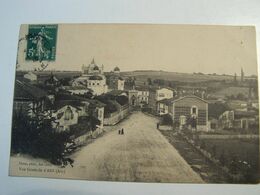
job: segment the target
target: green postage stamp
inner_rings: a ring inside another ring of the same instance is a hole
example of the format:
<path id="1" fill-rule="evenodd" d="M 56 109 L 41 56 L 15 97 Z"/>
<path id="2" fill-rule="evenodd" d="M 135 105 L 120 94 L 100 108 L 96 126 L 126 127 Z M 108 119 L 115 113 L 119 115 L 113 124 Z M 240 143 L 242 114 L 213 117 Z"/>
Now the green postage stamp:
<path id="1" fill-rule="evenodd" d="M 26 60 L 39 61 L 54 61 L 56 57 L 56 51 L 57 33 L 58 25 L 29 25 L 27 42 L 26 59 Z"/>

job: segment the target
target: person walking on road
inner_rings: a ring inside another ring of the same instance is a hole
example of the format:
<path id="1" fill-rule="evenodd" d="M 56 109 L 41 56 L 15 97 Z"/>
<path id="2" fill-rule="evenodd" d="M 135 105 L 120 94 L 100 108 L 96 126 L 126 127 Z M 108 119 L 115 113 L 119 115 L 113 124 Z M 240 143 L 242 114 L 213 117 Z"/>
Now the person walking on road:
<path id="1" fill-rule="evenodd" d="M 122 127 L 121 134 L 124 134 L 124 129 Z"/>

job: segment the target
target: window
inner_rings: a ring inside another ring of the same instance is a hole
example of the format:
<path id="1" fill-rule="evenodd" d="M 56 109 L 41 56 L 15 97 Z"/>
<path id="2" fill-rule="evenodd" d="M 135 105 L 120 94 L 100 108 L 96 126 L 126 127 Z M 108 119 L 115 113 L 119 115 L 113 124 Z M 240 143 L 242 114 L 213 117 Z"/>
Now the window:
<path id="1" fill-rule="evenodd" d="M 194 106 L 192 109 L 192 114 L 196 114 L 196 108 Z"/>
<path id="2" fill-rule="evenodd" d="M 196 115 L 197 117 L 198 113 L 198 107 L 196 106 L 192 106 L 191 109 L 191 115 Z"/>
<path id="3" fill-rule="evenodd" d="M 73 119 L 74 115 L 73 117 L 73 113 L 70 107 L 68 106 L 65 112 L 64 120 L 69 120 Z"/>
<path id="4" fill-rule="evenodd" d="M 161 94 L 160 92 L 159 97 L 164 97 L 165 96 L 162 92 Z"/>

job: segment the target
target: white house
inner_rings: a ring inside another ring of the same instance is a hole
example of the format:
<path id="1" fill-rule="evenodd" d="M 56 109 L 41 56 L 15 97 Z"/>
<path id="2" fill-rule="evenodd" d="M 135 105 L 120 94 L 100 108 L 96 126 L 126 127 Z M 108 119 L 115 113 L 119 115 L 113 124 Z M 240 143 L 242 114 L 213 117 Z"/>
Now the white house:
<path id="1" fill-rule="evenodd" d="M 83 65 L 82 68 L 82 76 L 81 76 L 77 78 L 72 82 L 72 86 L 84 86 L 92 90 L 93 91 L 93 95 L 100 95 L 108 92 L 108 87 L 106 83 L 106 78 L 103 73 L 103 68 L 104 70 L 103 64 L 102 66 L 98 66 L 93 59 L 91 63 L 87 66 Z"/>
<path id="2" fill-rule="evenodd" d="M 63 89 L 69 92 L 73 95 L 75 94 L 78 95 L 83 95 L 89 92 L 91 92 L 93 91 L 86 86 L 80 85 L 78 86 L 64 86 Z"/>
<path id="3" fill-rule="evenodd" d="M 64 131 L 69 130 L 69 128 L 70 126 L 78 123 L 79 111 L 81 109 L 72 106 L 70 105 L 66 105 L 57 110 L 58 111 L 53 112 L 53 117 L 55 118 L 55 122 L 53 124 L 56 129 L 58 129 L 58 131 Z"/>
<path id="4" fill-rule="evenodd" d="M 173 98 L 173 90 L 166 88 L 161 88 L 156 90 L 155 99 L 156 101 L 160 101 L 160 100 Z"/>
<path id="5" fill-rule="evenodd" d="M 29 80 L 30 81 L 37 81 L 37 75 L 32 72 L 29 72 L 25 74 L 24 77 L 24 78 Z"/>

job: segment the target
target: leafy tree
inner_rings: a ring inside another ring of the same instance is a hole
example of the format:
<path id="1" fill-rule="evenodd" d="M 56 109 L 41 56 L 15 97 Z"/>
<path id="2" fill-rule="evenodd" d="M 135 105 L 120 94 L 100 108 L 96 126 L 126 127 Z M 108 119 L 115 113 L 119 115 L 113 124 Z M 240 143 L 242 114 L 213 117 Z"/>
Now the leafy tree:
<path id="1" fill-rule="evenodd" d="M 213 156 L 215 157 L 216 155 L 216 150 L 217 152 L 216 147 L 216 145 L 214 145 L 211 147 L 212 155 Z"/>
<path id="2" fill-rule="evenodd" d="M 226 164 L 226 157 L 225 152 L 223 149 L 222 152 L 219 158 L 219 160 L 222 166 L 225 166 Z"/>
<path id="3" fill-rule="evenodd" d="M 152 85 L 152 79 L 151 78 L 147 78 L 147 81 L 148 85 Z"/>
<path id="4" fill-rule="evenodd" d="M 116 96 L 115 100 L 122 106 L 128 104 L 128 97 L 122 95 L 120 96 Z"/>
<path id="5" fill-rule="evenodd" d="M 228 110 L 229 110 L 229 108 L 227 104 L 219 103 L 212 103 L 214 104 L 209 104 L 208 107 L 208 113 L 210 118 L 217 118 L 223 113 Z"/>
<path id="6" fill-rule="evenodd" d="M 167 114 L 163 115 L 162 118 L 161 123 L 165 125 L 172 125 L 173 123 L 173 121 L 171 115 Z"/>
<path id="7" fill-rule="evenodd" d="M 33 114 L 36 116 L 32 118 L 25 114 L 20 111 L 14 114 L 12 129 L 12 138 L 11 149 L 12 153 L 22 153 L 32 155 L 33 157 L 37 157 L 45 159 L 55 164 L 60 165 L 67 165 L 69 162 L 72 166 L 73 160 L 67 157 L 68 153 L 67 145 L 75 145 L 71 138 L 70 134 L 67 132 L 57 132 L 52 126 L 53 120 L 46 118 L 43 114 L 38 112 Z"/>

